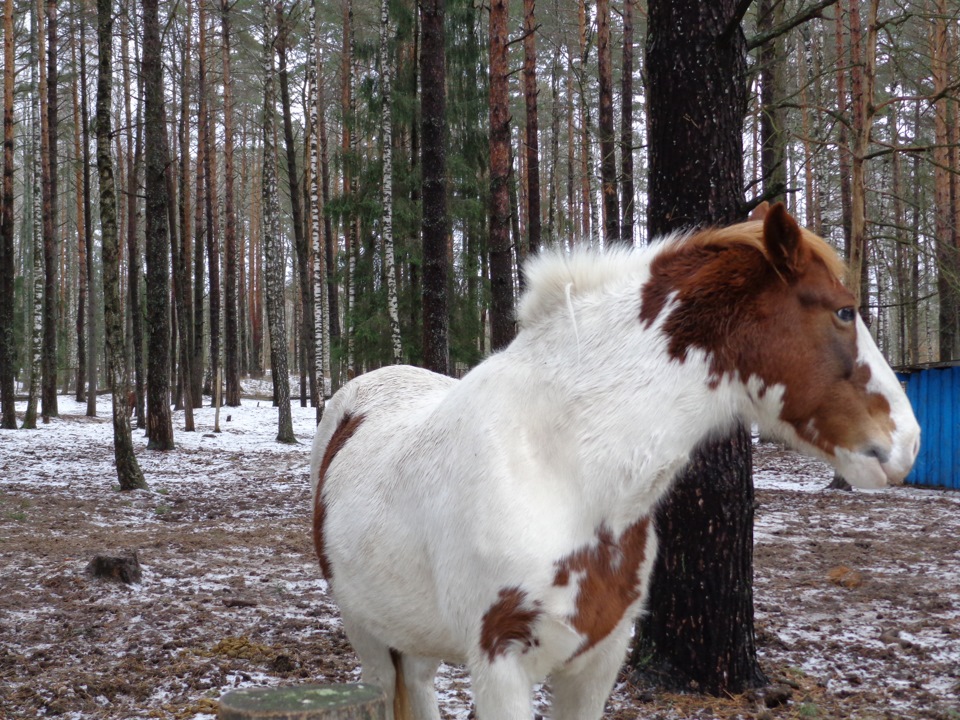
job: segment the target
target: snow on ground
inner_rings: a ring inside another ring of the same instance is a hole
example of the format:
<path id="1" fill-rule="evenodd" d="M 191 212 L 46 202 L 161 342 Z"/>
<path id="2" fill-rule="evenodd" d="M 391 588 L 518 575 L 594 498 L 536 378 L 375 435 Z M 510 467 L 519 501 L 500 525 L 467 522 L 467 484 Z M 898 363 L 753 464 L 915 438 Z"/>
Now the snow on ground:
<path id="1" fill-rule="evenodd" d="M 239 686 L 356 681 L 360 674 L 311 551 L 308 468 L 315 410 L 293 405 L 296 445 L 276 444 L 277 412 L 269 401 L 270 385 L 245 381 L 242 407 L 221 409 L 221 433 L 215 433 L 213 408 L 197 409 L 195 433 L 182 432 L 183 413 L 174 413 L 176 450 L 148 453 L 142 431 L 134 431 L 136 453 L 151 489 L 120 494 L 113 465 L 109 396 L 98 398 L 98 418 L 85 418 L 85 405 L 61 395 L 59 417 L 35 431 L 0 431 L 0 719 L 56 715 L 66 718 L 212 718 L 221 693 Z M 765 710 L 755 695 L 719 700 L 655 693 L 620 682 L 607 711 L 610 718 L 907 718 L 960 720 L 960 494 L 903 487 L 870 493 L 824 490 L 832 475 L 829 467 L 763 443 L 756 445 L 755 603 L 759 654 L 767 675 L 791 688 L 793 699 L 784 707 Z M 136 550 L 143 569 L 143 581 L 130 587 L 93 580 L 83 572 L 92 555 Z M 445 718 L 470 718 L 469 680 L 461 668 L 444 666 L 437 685 Z M 537 710 L 545 713 L 545 691 L 538 693 Z"/>

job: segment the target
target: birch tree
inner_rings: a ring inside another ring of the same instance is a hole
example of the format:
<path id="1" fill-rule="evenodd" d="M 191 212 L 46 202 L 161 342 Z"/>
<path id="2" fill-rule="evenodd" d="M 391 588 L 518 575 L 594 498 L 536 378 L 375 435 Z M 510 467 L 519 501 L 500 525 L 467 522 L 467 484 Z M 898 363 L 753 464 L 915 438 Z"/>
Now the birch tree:
<path id="1" fill-rule="evenodd" d="M 384 250 L 384 258 L 387 287 L 387 308 L 390 326 L 393 364 L 399 364 L 402 360 L 402 346 L 400 330 L 393 229 L 393 197 L 392 98 L 392 63 L 389 56 L 388 41 L 389 15 L 389 0 L 381 0 L 380 9 L 380 34 L 379 39 L 380 73 L 382 106 L 381 111 L 382 174 L 382 188 L 381 233 Z"/>
<path id="2" fill-rule="evenodd" d="M 310 92 L 309 129 L 310 184 L 309 197 L 311 220 L 311 243 L 314 256 L 313 293 L 314 310 L 315 372 L 319 386 L 316 407 L 316 420 L 319 425 L 325 406 L 326 384 L 325 376 L 330 363 L 325 355 L 329 346 L 328 324 L 326 320 L 325 284 L 326 262 L 321 220 L 320 181 L 323 171 L 320 165 L 319 132 L 319 104 L 320 92 L 317 68 L 319 60 L 319 38 L 317 32 L 317 0 L 312 0 L 308 13 L 309 30 L 307 68 Z M 326 217 L 323 222 L 330 223 Z"/>
<path id="3" fill-rule="evenodd" d="M 99 56 L 96 113 L 97 163 L 99 177 L 104 306 L 108 385 L 111 389 L 115 463 L 121 490 L 147 489 L 147 485 L 135 456 L 128 416 L 124 370 L 124 347 L 123 318 L 120 297 L 119 258 L 120 254 L 116 213 L 117 208 L 110 143 L 111 137 L 112 47 L 113 6 L 109 0 L 97 0 Z"/>
<path id="4" fill-rule="evenodd" d="M 273 52 L 274 33 L 271 21 L 271 4 L 266 0 L 263 4 L 263 69 L 264 85 L 262 192 L 262 236 L 266 265 L 265 269 L 267 316 L 271 353 L 271 368 L 276 400 L 279 410 L 277 442 L 296 443 L 292 425 L 287 355 L 286 330 L 284 303 L 284 272 L 280 242 L 280 217 L 276 166 L 275 125 L 276 109 Z"/>

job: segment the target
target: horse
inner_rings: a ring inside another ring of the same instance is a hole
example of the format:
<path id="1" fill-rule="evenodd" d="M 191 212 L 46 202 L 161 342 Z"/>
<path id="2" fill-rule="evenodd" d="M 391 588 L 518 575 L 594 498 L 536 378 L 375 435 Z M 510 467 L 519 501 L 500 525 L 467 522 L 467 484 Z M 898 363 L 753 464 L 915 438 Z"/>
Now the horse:
<path id="1" fill-rule="evenodd" d="M 902 482 L 919 452 L 919 427 L 904 392 L 858 314 L 854 297 L 842 282 L 846 267 L 826 241 L 803 229 L 781 204 L 760 208 L 744 223 L 668 237 L 647 248 L 543 252 L 526 263 L 526 291 L 518 305 L 519 331 L 513 341 L 458 380 L 411 366 L 387 366 L 352 379 L 333 397 L 317 430 L 312 450 L 313 539 L 321 570 L 341 611 L 343 627 L 361 662 L 363 680 L 383 687 L 390 719 L 439 720 L 434 680 L 441 659 L 468 666 L 479 720 L 531 720 L 532 687 L 550 677 L 553 720 L 600 719 L 643 603 L 657 549 L 653 511 L 700 442 L 746 421 L 805 453 L 828 460 L 854 486 L 876 488 Z"/>

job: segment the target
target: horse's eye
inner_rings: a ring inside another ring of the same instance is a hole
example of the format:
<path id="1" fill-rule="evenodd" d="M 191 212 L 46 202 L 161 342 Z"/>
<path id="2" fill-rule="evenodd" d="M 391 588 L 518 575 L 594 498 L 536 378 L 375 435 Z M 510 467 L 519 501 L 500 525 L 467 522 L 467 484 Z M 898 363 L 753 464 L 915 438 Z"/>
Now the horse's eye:
<path id="1" fill-rule="evenodd" d="M 850 323 L 854 321 L 856 317 L 856 311 L 854 307 L 850 306 L 838 309 L 836 312 L 837 317 L 844 323 Z"/>

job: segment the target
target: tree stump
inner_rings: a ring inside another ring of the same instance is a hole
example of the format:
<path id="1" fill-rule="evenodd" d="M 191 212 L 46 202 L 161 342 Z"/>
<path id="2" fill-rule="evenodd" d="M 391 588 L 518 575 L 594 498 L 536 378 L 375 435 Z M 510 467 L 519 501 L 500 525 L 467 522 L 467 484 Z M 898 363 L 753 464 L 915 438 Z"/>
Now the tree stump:
<path id="1" fill-rule="evenodd" d="M 139 583 L 141 579 L 141 568 L 135 551 L 125 556 L 115 556 L 97 555 L 87 564 L 86 572 L 93 577 L 121 582 L 126 584 Z"/>
<path id="2" fill-rule="evenodd" d="M 381 688 L 368 684 L 343 684 L 339 685 L 320 685 L 274 688 L 250 688 L 228 692 L 220 698 L 218 720 L 386 720 L 386 706 Z"/>

